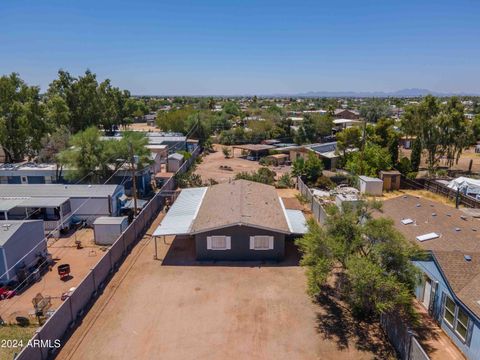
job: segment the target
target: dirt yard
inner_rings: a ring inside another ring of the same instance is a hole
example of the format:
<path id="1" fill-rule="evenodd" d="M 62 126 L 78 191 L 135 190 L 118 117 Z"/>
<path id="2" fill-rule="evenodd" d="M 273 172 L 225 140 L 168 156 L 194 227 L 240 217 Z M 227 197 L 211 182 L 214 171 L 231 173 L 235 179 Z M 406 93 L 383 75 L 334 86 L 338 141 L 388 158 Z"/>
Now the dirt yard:
<path id="1" fill-rule="evenodd" d="M 202 158 L 203 159 L 202 163 L 197 166 L 196 173 L 199 174 L 204 182 L 209 179 L 213 179 L 220 183 L 228 182 L 231 179 L 237 174 L 244 171 L 249 172 L 255 171 L 262 167 L 258 162 L 245 159 L 240 157 L 240 151 L 235 149 L 235 157 L 233 157 L 226 159 L 222 151 L 222 145 L 213 145 L 216 151 Z M 276 167 L 270 166 L 269 168 L 277 173 L 277 178 L 283 174 L 290 171 L 290 166 L 280 166 Z M 220 166 L 227 166 L 231 168 L 230 170 L 221 169 Z"/>
<path id="2" fill-rule="evenodd" d="M 453 170 L 457 170 L 468 171 L 469 169 L 470 162 L 472 159 L 472 172 L 476 173 L 480 173 L 480 154 L 475 153 L 475 148 L 471 147 L 463 152 L 459 160 L 458 164 L 454 164 L 451 168 Z M 410 158 L 411 150 L 407 150 L 402 148 L 400 150 L 400 154 L 399 158 L 406 157 Z M 426 162 L 426 154 L 424 153 L 422 157 L 421 167 L 425 168 L 427 167 Z M 439 164 L 441 166 L 446 167 L 446 159 L 442 159 Z"/>
<path id="3" fill-rule="evenodd" d="M 46 272 L 39 281 L 28 288 L 22 293 L 10 299 L 0 301 L 0 316 L 7 322 L 15 322 L 15 317 L 19 316 L 28 317 L 34 321 L 32 300 L 39 292 L 44 296 L 52 296 L 52 310 L 58 307 L 62 302 L 60 298 L 62 294 L 71 288 L 77 286 L 85 276 L 93 265 L 97 263 L 103 253 L 100 247 L 94 244 L 93 239 L 93 229 L 80 229 L 58 239 L 49 239 L 48 244 L 48 251 L 52 254 L 52 258 L 56 263 L 50 272 Z M 66 281 L 60 280 L 57 270 L 57 265 L 69 263 L 71 267 L 71 277 Z M 83 248 L 78 250 L 75 244 L 75 240 L 81 240 Z"/>
<path id="4" fill-rule="evenodd" d="M 140 131 L 149 132 L 160 131 L 160 130 L 156 125 L 154 126 L 150 126 L 145 122 L 143 123 L 133 123 L 129 125 L 128 126 L 128 130 L 135 131 Z"/>
<path id="5" fill-rule="evenodd" d="M 193 242 L 189 239 L 180 237 L 157 241 L 160 260 L 154 260 L 154 240 L 147 236 L 137 245 L 60 353 L 57 359 L 241 359 L 325 359 L 387 359 L 384 344 L 376 337 L 372 340 L 372 333 L 365 335 L 369 328 L 346 321 L 337 305 L 326 301 L 325 306 L 318 306 L 312 303 L 306 292 L 304 270 L 298 266 L 298 254 L 293 244 L 289 241 L 287 250 L 288 256 L 283 263 L 197 263 L 194 259 Z M 152 233 L 158 218 L 148 233 Z"/>

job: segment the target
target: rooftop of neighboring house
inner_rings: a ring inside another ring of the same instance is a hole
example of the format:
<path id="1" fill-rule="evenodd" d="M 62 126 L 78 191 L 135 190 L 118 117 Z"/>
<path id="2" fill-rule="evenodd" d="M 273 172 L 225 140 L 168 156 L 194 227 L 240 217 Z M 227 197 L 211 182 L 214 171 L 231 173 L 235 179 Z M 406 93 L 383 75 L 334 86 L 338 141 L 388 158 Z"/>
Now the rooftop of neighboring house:
<path id="1" fill-rule="evenodd" d="M 15 197 L 74 197 L 87 198 L 94 197 L 101 198 L 111 196 L 123 189 L 123 185 L 85 185 L 45 184 L 0 184 L 0 197 L 8 198 Z"/>
<path id="2" fill-rule="evenodd" d="M 480 220 L 460 210 L 447 205 L 430 200 L 410 195 L 404 195 L 383 202 L 382 213 L 376 213 L 375 217 L 384 216 L 393 219 L 396 228 L 410 241 L 431 252 L 452 289 L 460 300 L 473 312 L 480 318 Z"/>
<path id="3" fill-rule="evenodd" d="M 27 223 L 37 222 L 41 222 L 41 220 L 1 220 L 0 223 L 0 247 L 3 247 L 14 234 L 18 230 Z"/>
<path id="4" fill-rule="evenodd" d="M 336 109 L 334 110 L 334 114 L 336 115 L 340 114 L 344 112 L 350 112 L 356 115 L 359 115 L 359 112 L 355 110 L 346 109 L 340 108 L 341 109 Z"/>

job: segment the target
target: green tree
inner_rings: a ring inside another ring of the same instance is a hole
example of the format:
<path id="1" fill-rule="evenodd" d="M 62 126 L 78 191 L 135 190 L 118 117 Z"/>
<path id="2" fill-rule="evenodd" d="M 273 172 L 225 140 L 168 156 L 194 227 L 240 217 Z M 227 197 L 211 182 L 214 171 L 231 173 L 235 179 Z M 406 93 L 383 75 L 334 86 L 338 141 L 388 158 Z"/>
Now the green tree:
<path id="1" fill-rule="evenodd" d="M 389 113 L 388 105 L 384 100 L 380 99 L 369 99 L 365 104 L 360 107 L 360 116 L 366 120 L 366 121 L 371 123 L 375 123 L 382 118 L 388 117 Z"/>
<path id="2" fill-rule="evenodd" d="M 338 290 L 349 304 L 354 314 L 359 317 L 374 317 L 386 312 L 397 310 L 405 314 L 412 315 L 411 294 L 414 289 L 417 276 L 416 267 L 410 262 L 411 258 L 419 255 L 419 250 L 408 242 L 404 238 L 395 228 L 392 220 L 382 218 L 372 219 L 372 208 L 378 208 L 377 204 L 364 202 L 354 207 L 346 207 L 341 211 L 333 208 L 325 226 L 321 228 L 313 219 L 308 222 L 308 233 L 303 237 L 296 240 L 302 254 L 301 265 L 307 268 L 308 293 L 316 299 L 322 291 L 323 286 L 327 284 L 332 277 L 337 277 Z"/>
<path id="3" fill-rule="evenodd" d="M 392 165 L 391 155 L 387 148 L 381 148 L 379 145 L 371 143 L 367 143 L 364 149 L 363 156 L 361 151 L 348 154 L 345 168 L 350 172 L 356 175 L 363 175 L 375 177 L 378 176 L 378 172 L 382 170 L 387 170 L 391 169 Z"/>
<path id="4" fill-rule="evenodd" d="M 362 131 L 360 127 L 354 126 L 345 129 L 340 132 L 336 134 L 337 142 L 337 148 L 342 154 L 345 159 L 348 150 L 352 150 L 356 148 L 357 149 L 361 147 Z"/>
<path id="5" fill-rule="evenodd" d="M 47 132 L 49 128 L 49 124 L 44 120 L 44 107 L 40 101 L 39 88 L 28 86 L 15 72 L 10 75 L 0 77 L 0 143 L 6 155 L 6 162 L 15 162 L 22 161 L 27 156 L 31 158 L 41 149 L 41 139 Z"/>
<path id="6" fill-rule="evenodd" d="M 410 106 L 406 108 L 405 113 L 402 119 L 402 128 L 407 135 L 416 136 L 417 140 L 421 142 L 421 148 L 426 151 L 426 160 L 429 171 L 434 171 L 441 158 L 446 155 L 450 166 L 457 162 L 463 150 L 470 145 L 473 139 L 473 133 L 472 126 L 465 119 L 463 115 L 464 110 L 463 106 L 457 98 L 451 98 L 446 105 L 442 105 L 434 96 L 426 96 L 419 104 Z"/>
<path id="7" fill-rule="evenodd" d="M 273 171 L 265 167 L 262 167 L 255 172 L 255 171 L 251 172 L 241 172 L 235 175 L 234 179 L 236 180 L 240 180 L 241 179 L 246 180 L 272 185 L 275 183 L 275 179 L 276 173 Z"/>
<path id="8" fill-rule="evenodd" d="M 323 162 L 312 152 L 309 152 L 306 161 L 301 157 L 293 161 L 292 166 L 292 176 L 300 176 L 304 178 L 309 184 L 314 184 L 318 178 L 322 176 L 322 172 L 324 168 Z"/>
<path id="9" fill-rule="evenodd" d="M 39 153 L 37 160 L 42 163 L 56 163 L 56 178 L 58 182 L 62 173 L 62 169 L 63 167 L 60 161 L 59 162 L 58 154 L 68 148 L 70 138 L 71 134 L 67 127 L 63 125 L 57 128 L 52 134 L 48 134 L 43 137 L 41 141 L 42 145 L 42 148 Z"/>
<path id="10" fill-rule="evenodd" d="M 412 143 L 412 150 L 410 158 L 411 166 L 412 167 L 412 171 L 417 172 L 421 163 L 422 147 L 421 141 L 419 139 L 415 139 Z"/>

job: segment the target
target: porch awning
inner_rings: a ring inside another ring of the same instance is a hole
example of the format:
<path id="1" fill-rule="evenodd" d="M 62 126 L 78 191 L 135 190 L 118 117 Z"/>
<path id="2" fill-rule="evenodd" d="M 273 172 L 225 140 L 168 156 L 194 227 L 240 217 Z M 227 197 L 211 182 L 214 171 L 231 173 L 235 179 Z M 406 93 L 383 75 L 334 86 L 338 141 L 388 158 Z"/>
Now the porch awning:
<path id="1" fill-rule="evenodd" d="M 208 188 L 206 187 L 201 187 L 199 188 L 195 188 L 183 189 L 178 197 L 160 224 L 154 232 L 152 236 L 177 235 L 186 235 L 190 233 L 190 229 L 197 214 L 205 194 Z"/>

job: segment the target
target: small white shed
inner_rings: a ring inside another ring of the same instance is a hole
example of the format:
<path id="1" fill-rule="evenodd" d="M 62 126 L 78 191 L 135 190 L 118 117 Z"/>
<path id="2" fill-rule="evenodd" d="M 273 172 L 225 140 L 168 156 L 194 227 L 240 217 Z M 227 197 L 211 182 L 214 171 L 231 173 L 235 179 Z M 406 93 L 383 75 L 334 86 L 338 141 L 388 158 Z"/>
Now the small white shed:
<path id="1" fill-rule="evenodd" d="M 184 161 L 184 157 L 182 154 L 178 153 L 174 153 L 170 155 L 169 154 L 167 161 L 167 168 L 168 172 L 177 172 L 179 168 L 180 168 Z"/>
<path id="2" fill-rule="evenodd" d="M 124 216 L 125 217 L 99 217 L 95 220 L 93 224 L 94 228 L 94 235 L 95 243 L 99 245 L 112 245 L 115 241 L 120 235 L 128 226 L 128 217 Z"/>
<path id="3" fill-rule="evenodd" d="M 382 196 L 383 188 L 383 180 L 366 176 L 359 176 L 359 189 L 361 194 L 363 194 L 375 196 Z"/>

